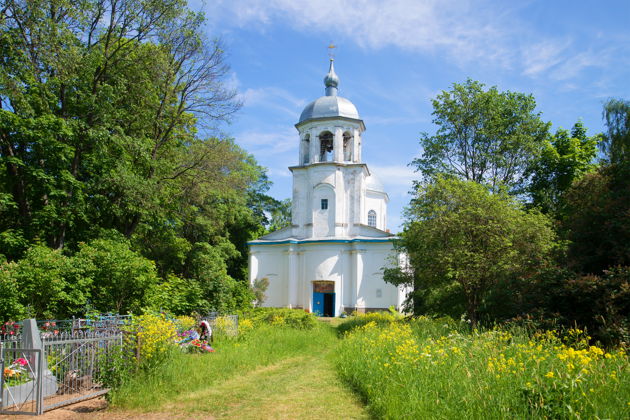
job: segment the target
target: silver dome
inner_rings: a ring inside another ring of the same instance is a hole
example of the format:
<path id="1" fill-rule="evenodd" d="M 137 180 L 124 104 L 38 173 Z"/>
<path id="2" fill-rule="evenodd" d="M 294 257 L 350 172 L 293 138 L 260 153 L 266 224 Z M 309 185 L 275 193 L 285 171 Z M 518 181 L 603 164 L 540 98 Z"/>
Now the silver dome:
<path id="1" fill-rule="evenodd" d="M 298 124 L 304 121 L 314 119 L 334 117 L 342 117 L 360 120 L 359 114 L 353 103 L 346 99 L 338 96 L 323 96 L 308 104 L 301 114 Z"/>

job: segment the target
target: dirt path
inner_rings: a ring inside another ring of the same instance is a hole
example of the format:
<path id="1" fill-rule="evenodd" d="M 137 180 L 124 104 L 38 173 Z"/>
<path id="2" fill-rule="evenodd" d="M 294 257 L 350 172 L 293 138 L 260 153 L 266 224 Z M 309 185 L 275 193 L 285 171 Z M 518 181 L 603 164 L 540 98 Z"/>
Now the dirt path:
<path id="1" fill-rule="evenodd" d="M 117 420 L 140 419 L 172 420 L 189 419 L 327 419 L 368 419 L 369 416 L 355 395 L 342 385 L 336 375 L 331 357 L 336 346 L 326 346 L 317 354 L 305 354 L 282 360 L 277 363 L 259 368 L 242 375 L 231 378 L 212 387 L 189 393 L 177 395 L 158 412 L 140 413 L 107 409 L 107 403 L 102 399 L 96 399 L 51 411 L 38 418 L 44 420 L 67 420 L 106 419 Z M 0 416 L 12 420 L 33 419 L 33 416 Z"/>

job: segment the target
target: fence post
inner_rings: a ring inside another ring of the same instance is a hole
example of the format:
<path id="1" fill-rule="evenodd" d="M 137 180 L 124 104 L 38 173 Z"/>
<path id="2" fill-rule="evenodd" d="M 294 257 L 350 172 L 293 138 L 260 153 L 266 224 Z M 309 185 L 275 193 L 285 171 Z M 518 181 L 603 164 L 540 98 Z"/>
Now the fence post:
<path id="1" fill-rule="evenodd" d="M 43 415 L 43 392 L 44 370 L 44 359 L 45 355 L 42 347 L 36 354 L 38 354 L 37 373 L 36 375 L 37 379 L 36 387 L 37 385 L 36 394 L 36 407 L 37 415 Z"/>
<path id="2" fill-rule="evenodd" d="M 4 393 L 4 371 L 5 367 L 4 354 L 4 344 L 1 340 L 0 343 L 0 409 L 1 411 L 4 407 L 5 402 L 3 397 Z"/>

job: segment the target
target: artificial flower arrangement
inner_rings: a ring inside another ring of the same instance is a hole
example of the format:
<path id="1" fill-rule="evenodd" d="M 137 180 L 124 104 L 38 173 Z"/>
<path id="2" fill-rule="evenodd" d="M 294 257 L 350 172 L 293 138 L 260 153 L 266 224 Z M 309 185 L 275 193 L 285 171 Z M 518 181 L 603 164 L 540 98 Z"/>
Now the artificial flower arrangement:
<path id="1" fill-rule="evenodd" d="M 25 358 L 18 358 L 13 361 L 9 366 L 4 368 L 3 374 L 5 387 L 16 386 L 30 381 L 31 379 L 28 374 L 27 368 L 28 362 Z"/>
<path id="2" fill-rule="evenodd" d="M 201 340 L 199 334 L 196 330 L 192 329 L 177 334 L 181 339 L 177 342 L 182 350 L 191 353 L 205 353 L 214 352 L 215 350 L 210 346 L 206 340 Z"/>
<path id="3" fill-rule="evenodd" d="M 12 321 L 8 321 L 6 322 L 0 326 L 0 335 L 17 335 L 19 332 L 20 326 L 21 325 L 17 323 Z"/>
<path id="4" fill-rule="evenodd" d="M 49 338 L 53 336 L 57 336 L 60 332 L 57 328 L 56 322 L 54 321 L 48 321 L 43 324 L 39 326 L 39 328 L 42 332 L 41 334 L 42 338 Z"/>

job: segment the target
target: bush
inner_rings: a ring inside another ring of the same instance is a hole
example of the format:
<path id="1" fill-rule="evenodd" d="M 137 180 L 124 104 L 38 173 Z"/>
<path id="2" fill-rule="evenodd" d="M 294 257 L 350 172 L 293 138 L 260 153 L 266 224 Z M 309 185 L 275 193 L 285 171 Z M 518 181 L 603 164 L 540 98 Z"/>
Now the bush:
<path id="1" fill-rule="evenodd" d="M 177 336 L 177 327 L 175 319 L 163 314 L 148 313 L 140 316 L 134 316 L 132 323 L 125 327 L 126 333 L 125 350 L 133 352 L 136 357 L 138 366 L 145 370 L 152 370 L 163 364 L 169 357 L 170 352 L 174 349 Z"/>
<path id="2" fill-rule="evenodd" d="M 90 296 L 89 289 L 91 282 L 88 267 L 63 254 L 58 250 L 53 250 L 44 246 L 34 246 L 27 251 L 23 259 L 16 264 L 6 265 L 4 269 L 5 275 L 11 276 L 18 287 L 20 303 L 21 307 L 29 307 L 32 311 L 31 316 L 47 319 L 54 318 L 67 318 L 81 313 Z M 14 302 L 13 307 L 14 312 L 19 309 Z"/>
<path id="3" fill-rule="evenodd" d="M 265 325 L 280 326 L 284 326 L 297 329 L 304 329 L 306 330 L 314 328 L 317 324 L 317 320 L 315 316 L 302 310 L 283 308 L 255 308 L 250 311 L 240 314 L 239 318 L 251 320 L 255 326 Z"/>
<path id="4" fill-rule="evenodd" d="M 114 239 L 98 239 L 80 246 L 80 251 L 73 257 L 73 264 L 86 267 L 92 280 L 91 297 L 94 308 L 102 312 L 113 311 L 119 313 L 138 312 L 145 304 L 146 292 L 159 282 L 154 262 L 143 257 L 138 253 L 130 249 L 130 243 L 122 237 Z"/>
<path id="5" fill-rule="evenodd" d="M 27 314 L 27 310 L 21 302 L 18 283 L 12 274 L 15 264 L 13 263 L 0 263 L 0 322 L 18 319 L 23 319 Z"/>
<path id="6" fill-rule="evenodd" d="M 363 326 L 371 322 L 372 322 L 380 326 L 386 326 L 390 324 L 404 319 L 403 316 L 394 311 L 384 312 L 372 312 L 363 314 L 355 312 L 353 315 L 342 323 L 338 325 L 337 330 L 342 335 L 347 333 L 355 329 Z"/>

